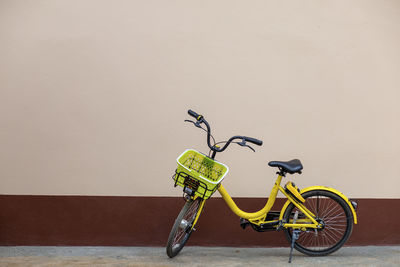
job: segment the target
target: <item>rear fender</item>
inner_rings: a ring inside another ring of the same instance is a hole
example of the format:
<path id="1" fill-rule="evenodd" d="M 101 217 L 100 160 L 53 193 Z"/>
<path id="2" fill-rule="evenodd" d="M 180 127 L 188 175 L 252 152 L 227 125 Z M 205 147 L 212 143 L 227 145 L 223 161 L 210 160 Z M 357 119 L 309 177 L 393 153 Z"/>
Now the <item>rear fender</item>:
<path id="1" fill-rule="evenodd" d="M 328 191 L 337 195 L 340 197 L 347 203 L 353 214 L 354 223 L 357 224 L 357 217 L 356 212 L 353 206 L 348 198 L 343 194 L 335 189 L 323 186 L 312 186 L 303 189 L 299 192 L 302 194 L 313 190 L 321 190 Z M 290 203 L 289 199 L 283 206 L 281 210 L 279 220 L 282 220 L 283 218 L 284 213 Z"/>

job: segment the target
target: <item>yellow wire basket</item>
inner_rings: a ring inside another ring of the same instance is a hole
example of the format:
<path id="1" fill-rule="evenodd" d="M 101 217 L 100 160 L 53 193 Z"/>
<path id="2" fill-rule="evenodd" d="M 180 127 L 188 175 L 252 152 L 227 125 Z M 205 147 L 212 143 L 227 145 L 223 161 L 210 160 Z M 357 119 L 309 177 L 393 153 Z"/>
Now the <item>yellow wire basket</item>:
<path id="1" fill-rule="evenodd" d="M 187 187 L 194 191 L 196 195 L 207 200 L 216 191 L 219 185 L 230 169 L 224 164 L 214 160 L 195 150 L 191 149 L 186 149 L 177 159 L 178 166 L 173 177 L 175 181 L 175 186 Z"/>

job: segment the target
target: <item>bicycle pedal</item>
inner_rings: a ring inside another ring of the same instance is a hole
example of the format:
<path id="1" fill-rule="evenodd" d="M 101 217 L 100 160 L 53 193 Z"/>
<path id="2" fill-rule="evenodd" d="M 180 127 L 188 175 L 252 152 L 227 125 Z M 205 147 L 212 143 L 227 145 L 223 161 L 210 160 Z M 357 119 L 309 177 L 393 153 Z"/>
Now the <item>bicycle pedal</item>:
<path id="1" fill-rule="evenodd" d="M 250 223 L 248 220 L 247 220 L 243 218 L 240 218 L 240 226 L 244 229 L 251 224 Z"/>

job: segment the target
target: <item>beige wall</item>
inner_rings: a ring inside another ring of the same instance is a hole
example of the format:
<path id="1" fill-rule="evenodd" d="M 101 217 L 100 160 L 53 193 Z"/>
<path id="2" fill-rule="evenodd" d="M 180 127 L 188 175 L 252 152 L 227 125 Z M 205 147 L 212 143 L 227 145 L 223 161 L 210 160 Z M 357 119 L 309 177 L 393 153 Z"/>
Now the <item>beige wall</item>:
<path id="1" fill-rule="evenodd" d="M 172 187 L 171 176 L 174 170 L 176 157 L 186 148 L 191 147 L 206 152 L 204 132 L 183 123 L 188 107 L 204 114 L 211 124 L 218 141 L 239 133 L 264 140 L 264 146 L 256 148 L 257 153 L 235 146 L 219 156 L 219 160 L 230 166 L 231 171 L 224 184 L 234 196 L 264 196 L 274 183 L 275 171 L 266 165 L 269 160 L 301 159 L 305 168 L 302 175 L 291 178 L 301 187 L 317 184 L 335 187 L 351 197 L 400 198 L 400 106 L 400 1 L 394 1 L 75 1 L 1 1 L 0 6 L 0 194 L 57 194 L 179 196 L 181 191 Z"/>

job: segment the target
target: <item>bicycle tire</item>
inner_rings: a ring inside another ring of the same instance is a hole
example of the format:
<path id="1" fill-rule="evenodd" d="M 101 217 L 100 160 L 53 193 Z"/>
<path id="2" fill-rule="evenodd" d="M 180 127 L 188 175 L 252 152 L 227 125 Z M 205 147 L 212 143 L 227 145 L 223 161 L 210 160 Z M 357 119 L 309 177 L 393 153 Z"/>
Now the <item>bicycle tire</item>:
<path id="1" fill-rule="evenodd" d="M 299 237 L 294 244 L 294 248 L 304 254 L 311 256 L 326 256 L 336 251 L 342 247 L 351 235 L 353 227 L 353 219 L 352 212 L 345 200 L 344 200 L 339 196 L 331 192 L 323 190 L 312 190 L 302 194 L 303 198 L 306 200 L 304 204 L 307 208 L 317 216 L 317 221 L 322 220 L 325 224 L 323 229 L 310 229 L 301 232 Z M 294 213 L 299 210 L 299 217 L 305 218 L 305 215 L 291 203 L 287 207 L 283 217 L 286 223 Z M 292 240 L 292 228 L 284 228 L 284 234 L 291 245 Z"/>
<path id="2" fill-rule="evenodd" d="M 188 240 L 190 236 L 193 231 L 194 225 L 192 225 L 194 221 L 199 210 L 201 204 L 204 200 L 200 198 L 195 199 L 187 201 L 181 210 L 175 221 L 170 233 L 169 236 L 166 248 L 167 255 L 171 258 L 176 257 L 183 248 Z"/>

